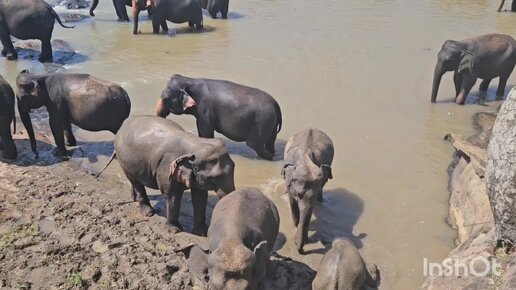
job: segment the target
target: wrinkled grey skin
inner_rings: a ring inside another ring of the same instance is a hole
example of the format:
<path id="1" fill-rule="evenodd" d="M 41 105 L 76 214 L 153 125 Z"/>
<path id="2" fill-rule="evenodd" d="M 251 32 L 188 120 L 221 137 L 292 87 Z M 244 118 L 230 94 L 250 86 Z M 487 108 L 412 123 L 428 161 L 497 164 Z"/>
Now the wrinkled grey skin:
<path id="1" fill-rule="evenodd" d="M 72 124 L 89 131 L 97 131 L 108 130 L 115 135 L 123 122 L 129 115 L 131 106 L 128 94 L 122 87 L 114 83 L 96 78 L 88 74 L 32 74 L 23 70 L 18 76 L 16 81 L 17 87 L 18 111 L 30 139 L 32 151 L 38 156 L 33 128 L 29 113 L 31 110 L 45 106 L 49 114 L 49 124 L 57 146 L 53 151 L 54 155 L 67 155 L 64 138 L 66 137 L 66 145 L 75 146 L 76 141 L 72 131 Z"/>
<path id="2" fill-rule="evenodd" d="M 206 235 L 207 226 L 205 220 L 208 190 L 216 190 L 220 198 L 234 190 L 234 163 L 230 157 L 224 144 L 221 140 L 200 138 L 183 130 L 179 125 L 170 120 L 152 116 L 132 116 L 125 121 L 116 136 L 114 145 L 117 158 L 125 174 L 132 186 L 132 193 L 134 200 L 139 202 L 142 215 L 151 216 L 153 211 L 146 193 L 145 187 L 159 189 L 165 198 L 167 206 L 167 223 L 173 232 L 178 232 L 182 230 L 179 220 L 181 201 L 184 190 L 190 189 L 194 211 L 194 224 L 193 233 L 199 235 Z"/>
<path id="3" fill-rule="evenodd" d="M 229 0 L 202 0 L 202 5 L 204 9 L 207 9 L 210 15 L 213 19 L 217 19 L 217 15 L 219 11 L 220 12 L 222 16 L 223 19 L 227 19 L 228 12 L 229 8 Z"/>
<path id="4" fill-rule="evenodd" d="M 201 30 L 203 27 L 203 17 L 202 13 L 201 0 L 153 0 L 152 9 L 152 17 L 153 33 L 159 33 L 160 26 L 164 31 L 168 31 L 167 21 L 175 23 L 183 23 L 188 22 L 189 26 L 191 27 L 195 26 L 197 30 Z M 138 34 L 138 13 L 142 10 L 139 6 L 134 4 L 136 0 L 133 0 L 132 11 L 132 15 L 134 23 L 133 30 L 133 34 Z"/>
<path id="5" fill-rule="evenodd" d="M 12 122 L 14 127 L 13 132 L 14 134 L 16 130 L 16 120 L 14 108 L 15 104 L 15 96 L 13 91 L 11 87 L 7 81 L 0 75 L 0 139 L 1 137 L 0 148 L 4 151 L 3 156 L 8 159 L 17 159 L 17 149 L 14 142 L 11 134 L 11 130 L 10 126 Z"/>
<path id="6" fill-rule="evenodd" d="M 500 97 L 504 95 L 507 81 L 513 70 L 516 63 L 516 40 L 509 35 L 499 34 L 488 34 L 480 36 L 466 39 L 461 41 L 447 40 L 439 51 L 434 73 L 431 102 L 435 103 L 441 79 L 445 72 L 450 71 L 454 71 L 454 82 L 456 93 L 456 103 L 461 105 L 465 103 L 467 96 L 479 77 L 482 81 L 478 90 L 486 92 L 492 79 L 499 77 L 499 83 L 496 95 Z"/>
<path id="7" fill-rule="evenodd" d="M 513 0 L 511 5 L 511 9 L 510 11 L 512 12 L 516 12 L 516 0 Z M 501 12 L 505 2 L 505 0 L 501 0 L 499 7 L 497 10 L 497 12 Z"/>
<path id="8" fill-rule="evenodd" d="M 42 46 L 42 50 L 39 59 L 42 62 L 52 62 L 52 52 L 51 39 L 55 21 L 56 19 L 62 27 L 69 28 L 73 28 L 64 25 L 57 14 L 50 5 L 43 0 L 0 0 L 0 39 L 3 45 L 2 54 L 9 60 L 14 60 L 19 57 L 12 43 L 10 36 L 11 35 L 19 39 L 37 39 L 41 40 Z"/>
<path id="9" fill-rule="evenodd" d="M 332 179 L 332 175 L 331 166 L 334 155 L 334 147 L 330 138 L 323 132 L 315 128 L 308 128 L 296 134 L 289 139 L 286 146 L 284 156 L 284 164 L 281 172 L 288 192 L 292 216 L 294 224 L 297 228 L 294 242 L 296 245 L 299 253 L 303 253 L 303 246 L 308 240 L 308 229 L 313 209 L 317 200 L 322 202 L 322 190 L 328 179 Z"/>
<path id="10" fill-rule="evenodd" d="M 157 115 L 164 118 L 171 112 L 176 115 L 189 114 L 195 116 L 197 123 L 197 128 L 199 136 L 213 139 L 215 130 L 233 141 L 241 142 L 245 141 L 248 146 L 255 150 L 260 157 L 272 161 L 275 151 L 274 145 L 277 135 L 281 129 L 282 119 L 280 107 L 273 97 L 260 90 L 227 81 L 206 79 L 198 79 L 190 78 L 179 75 L 174 75 L 170 79 L 156 107 Z"/>
<path id="11" fill-rule="evenodd" d="M 367 289 L 363 287 L 377 288 L 380 277 L 379 272 L 376 265 L 366 265 L 357 249 L 350 241 L 343 239 L 336 239 L 332 244 L 332 248 L 326 253 L 321 262 L 316 276 L 312 284 L 312 290 L 352 290 Z"/>
<path id="12" fill-rule="evenodd" d="M 259 190 L 255 188 L 244 188 L 231 193 L 218 202 L 214 209 L 210 226 L 208 232 L 208 240 L 209 246 L 193 245 L 188 262 L 190 271 L 194 273 L 205 272 L 209 277 L 209 289 L 222 290 L 242 290 L 261 289 L 260 285 L 266 277 L 270 270 L 270 257 L 279 229 L 279 216 L 275 204 Z"/>

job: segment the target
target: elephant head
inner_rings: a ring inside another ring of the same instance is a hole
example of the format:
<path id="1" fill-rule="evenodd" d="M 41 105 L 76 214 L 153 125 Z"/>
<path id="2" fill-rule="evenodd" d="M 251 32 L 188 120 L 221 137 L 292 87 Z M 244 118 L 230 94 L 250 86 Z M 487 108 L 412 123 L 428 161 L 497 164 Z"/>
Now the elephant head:
<path id="1" fill-rule="evenodd" d="M 234 179 L 234 163 L 230 157 L 223 142 L 219 140 L 214 139 L 205 141 L 212 145 L 203 146 L 202 149 L 194 151 L 195 153 L 184 155 L 174 160 L 170 165 L 169 178 L 173 179 L 179 183 L 183 184 L 188 188 L 194 188 L 204 190 L 215 190 L 219 199 L 235 190 Z"/>
<path id="2" fill-rule="evenodd" d="M 191 245 L 186 249 L 188 259 L 187 261 L 189 269 L 196 274 L 207 274 L 209 281 L 209 289 L 222 290 L 249 290 L 258 289 L 258 283 L 264 279 L 266 275 L 267 262 L 269 259 L 269 252 L 266 241 L 262 241 L 256 245 L 250 248 L 240 242 L 234 241 L 226 241 L 218 248 L 213 251 L 196 244 Z"/>
<path id="3" fill-rule="evenodd" d="M 35 137 L 29 113 L 32 110 L 44 106 L 48 98 L 48 94 L 45 85 L 45 75 L 38 75 L 30 74 L 27 70 L 23 70 L 17 77 L 16 81 L 17 87 L 16 95 L 18 103 L 18 110 L 22 121 L 30 139 L 32 151 L 38 156 Z"/>
<path id="4" fill-rule="evenodd" d="M 435 103 L 442 76 L 449 71 L 456 71 L 457 73 L 461 73 L 466 70 L 473 74 L 474 74 L 474 57 L 472 52 L 467 49 L 464 45 L 456 41 L 448 40 L 443 45 L 440 51 L 439 50 L 437 61 L 434 72 L 433 84 L 432 89 L 431 102 Z"/>
<path id="5" fill-rule="evenodd" d="M 184 113 L 188 113 L 197 105 L 197 101 L 192 96 L 187 85 L 182 83 L 177 79 L 181 77 L 176 75 L 171 78 L 166 87 L 163 91 L 161 97 L 156 106 L 156 112 L 157 116 L 166 117 L 171 112 L 176 115 L 180 115 Z"/>
<path id="6" fill-rule="evenodd" d="M 305 155 L 303 163 L 296 164 L 290 163 L 285 163 L 282 170 L 282 175 L 289 192 L 300 199 L 302 199 L 306 196 L 310 199 L 318 196 L 322 191 L 325 181 L 333 178 L 331 168 L 329 165 L 325 164 L 318 166 L 311 161 L 308 155 Z"/>

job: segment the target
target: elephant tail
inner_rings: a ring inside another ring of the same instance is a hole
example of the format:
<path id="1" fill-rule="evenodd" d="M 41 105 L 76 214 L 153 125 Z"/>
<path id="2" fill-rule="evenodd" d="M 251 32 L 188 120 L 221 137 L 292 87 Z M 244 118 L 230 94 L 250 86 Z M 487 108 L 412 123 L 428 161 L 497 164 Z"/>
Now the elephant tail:
<path id="1" fill-rule="evenodd" d="M 282 115 L 281 110 L 278 103 L 276 101 L 275 104 L 275 109 L 278 121 L 278 125 L 277 132 L 275 133 L 279 133 L 281 131 L 282 125 Z"/>
<path id="2" fill-rule="evenodd" d="M 63 24 L 59 16 L 52 7 L 48 6 L 49 11 L 51 14 L 58 22 L 63 28 L 73 28 L 76 26 L 67 26 Z"/>
<path id="3" fill-rule="evenodd" d="M 110 158 L 106 164 L 99 172 L 94 175 L 96 179 L 97 178 L 98 178 L 103 171 L 108 167 L 113 160 L 115 157 L 116 159 L 116 151 L 114 150 Z"/>

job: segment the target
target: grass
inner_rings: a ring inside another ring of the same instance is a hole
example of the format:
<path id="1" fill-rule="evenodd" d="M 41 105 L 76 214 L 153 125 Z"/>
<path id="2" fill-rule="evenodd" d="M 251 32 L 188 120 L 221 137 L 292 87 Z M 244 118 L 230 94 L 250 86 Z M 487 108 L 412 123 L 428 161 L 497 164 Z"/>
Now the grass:
<path id="1" fill-rule="evenodd" d="M 502 286 L 503 280 L 503 278 L 509 257 L 508 250 L 510 250 L 505 247 L 501 247 L 495 250 L 494 257 L 493 257 L 499 264 L 499 271 L 494 271 L 494 269 L 492 269 L 492 278 L 494 286 L 494 290 L 498 290 Z"/>
<path id="2" fill-rule="evenodd" d="M 74 286 L 78 288 L 83 289 L 86 287 L 86 283 L 83 279 L 80 272 L 74 271 L 70 274 L 69 279 L 70 281 L 73 285 Z"/>
<path id="3" fill-rule="evenodd" d="M 32 237 L 37 236 L 40 234 L 38 225 L 35 223 L 31 223 L 33 224 L 28 224 L 20 226 L 15 227 L 13 230 L 5 234 L 0 237 L 0 249 L 8 247 L 18 240 L 21 239 L 28 237 Z"/>

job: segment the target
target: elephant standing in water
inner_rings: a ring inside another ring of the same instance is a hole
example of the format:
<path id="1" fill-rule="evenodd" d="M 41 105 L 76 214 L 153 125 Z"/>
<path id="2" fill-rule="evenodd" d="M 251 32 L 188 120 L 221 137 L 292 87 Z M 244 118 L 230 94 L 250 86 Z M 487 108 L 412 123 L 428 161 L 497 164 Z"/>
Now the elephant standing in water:
<path id="1" fill-rule="evenodd" d="M 57 14 L 49 4 L 43 0 L 18 0 L 14 1 L 4 0 L 0 0 L 0 39 L 3 46 L 2 55 L 9 60 L 16 60 L 18 55 L 12 43 L 10 35 L 22 40 L 31 39 L 40 39 L 42 44 L 41 53 L 39 60 L 42 62 L 52 62 L 53 60 L 51 41 L 52 34 L 54 27 L 55 19 L 63 28 L 72 28 L 74 27 L 65 26 Z"/>
<path id="2" fill-rule="evenodd" d="M 511 12 L 516 12 L 516 0 L 513 0 L 511 6 Z M 499 7 L 497 10 L 497 12 L 501 12 L 505 2 L 505 0 L 501 0 Z"/>
<path id="3" fill-rule="evenodd" d="M 219 11 L 220 12 L 223 19 L 227 19 L 229 7 L 229 0 L 202 0 L 204 10 L 205 9 L 207 9 L 210 15 L 213 19 L 217 19 L 217 15 Z"/>
<path id="4" fill-rule="evenodd" d="M 52 151 L 56 155 L 62 156 L 67 154 L 64 138 L 66 135 L 67 145 L 76 146 L 76 140 L 72 132 L 72 123 L 87 131 L 97 131 L 108 130 L 115 135 L 125 119 L 129 116 L 131 105 L 127 92 L 119 85 L 111 82 L 99 79 L 87 74 L 32 74 L 25 70 L 19 74 L 16 81 L 17 87 L 18 111 L 30 139 L 32 151 L 38 156 L 34 132 L 29 114 L 30 110 L 46 106 L 48 111 L 50 127 L 57 147 Z"/>
<path id="5" fill-rule="evenodd" d="M 150 18 L 152 14 L 153 0 L 113 0 L 113 3 L 119 22 L 128 22 L 130 21 L 126 10 L 126 6 L 133 7 L 137 7 L 139 11 L 143 10 L 147 10 Z M 89 12 L 92 17 L 95 17 L 94 11 L 98 4 L 99 0 L 93 0 L 93 2 Z"/>
<path id="6" fill-rule="evenodd" d="M 176 115 L 187 114 L 194 115 L 197 121 L 197 129 L 200 137 L 213 138 L 215 130 L 230 139 L 239 142 L 245 141 L 261 158 L 272 160 L 275 152 L 274 146 L 277 134 L 281 131 L 282 119 L 280 107 L 274 98 L 268 94 L 260 90 L 227 81 L 206 79 L 198 79 L 190 78 L 179 75 L 174 75 L 170 79 L 156 107 L 157 115 L 164 118 L 171 112 Z"/>
<path id="7" fill-rule="evenodd" d="M 14 134 L 16 130 L 15 103 L 15 95 L 11 87 L 7 81 L 0 75 L 0 139 L 1 137 L 0 147 L 4 152 L 4 157 L 8 159 L 17 159 L 17 149 L 14 142 L 11 134 L 11 130 L 10 126 L 12 122 L 14 128 L 13 131 Z"/>
<path id="8" fill-rule="evenodd" d="M 323 132 L 315 128 L 309 128 L 298 133 L 290 138 L 287 143 L 284 156 L 285 162 L 281 173 L 287 188 L 293 221 L 297 228 L 294 242 L 296 245 L 299 253 L 303 253 L 303 246 L 308 240 L 308 229 L 313 209 L 317 200 L 322 201 L 322 190 L 328 179 L 332 179 L 332 173 L 331 166 L 334 155 L 334 147 L 331 139 Z"/>
<path id="9" fill-rule="evenodd" d="M 153 116 L 136 116 L 126 119 L 116 136 L 114 145 L 115 152 L 108 163 L 112 161 L 116 155 L 121 167 L 132 186 L 132 195 L 134 200 L 139 202 L 140 211 L 143 215 L 151 216 L 154 212 L 147 195 L 145 188 L 159 189 L 165 198 L 167 211 L 167 224 L 174 233 L 182 230 L 179 220 L 181 201 L 184 190 L 190 189 L 194 211 L 194 226 L 192 232 L 198 235 L 206 235 L 207 226 L 205 221 L 208 190 L 216 190 L 219 199 L 235 190 L 234 181 L 234 163 L 230 157 L 223 142 L 219 140 L 200 138 L 183 130 L 180 126 L 173 121 Z"/>
<path id="10" fill-rule="evenodd" d="M 363 260 L 360 254 L 354 245 L 349 240 L 343 239 L 337 239 L 333 241 L 331 249 L 326 253 L 321 261 L 317 274 L 312 285 L 312 290 L 346 289 L 344 290 L 358 290 L 365 289 L 365 286 L 376 289 L 380 279 L 379 270 L 375 264 L 366 264 Z"/>
<path id="11" fill-rule="evenodd" d="M 447 40 L 443 45 L 438 54 L 437 62 L 435 67 L 431 99 L 433 104 L 436 100 L 441 79 L 445 72 L 450 71 L 454 71 L 454 80 L 456 95 L 456 103 L 461 105 L 465 103 L 466 98 L 479 77 L 483 80 L 479 87 L 480 91 L 487 91 L 487 90 L 492 79 L 499 77 L 499 84 L 496 95 L 500 97 L 504 96 L 507 81 L 513 70 L 516 63 L 516 40 L 509 35 L 499 34 L 488 34 L 480 36 L 466 39 L 461 41 Z"/>
<path id="12" fill-rule="evenodd" d="M 280 218 L 275 204 L 257 188 L 245 188 L 232 192 L 217 203 L 213 211 L 211 222 L 208 232 L 208 246 L 192 244 L 185 249 L 189 256 L 187 261 L 190 271 L 196 274 L 209 274 L 209 289 L 226 290 L 240 290 L 263 289 L 260 285 L 271 271 L 270 258 L 279 230 Z"/>

